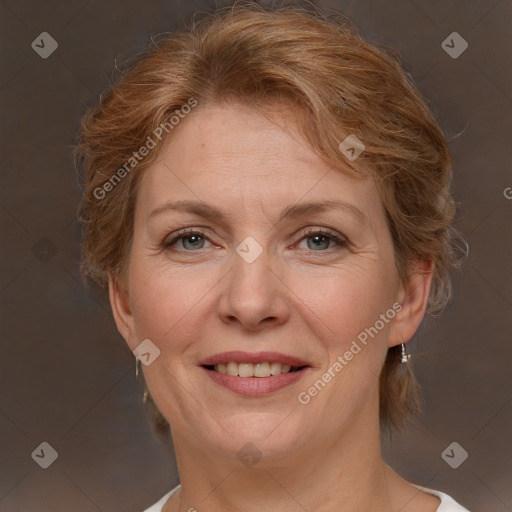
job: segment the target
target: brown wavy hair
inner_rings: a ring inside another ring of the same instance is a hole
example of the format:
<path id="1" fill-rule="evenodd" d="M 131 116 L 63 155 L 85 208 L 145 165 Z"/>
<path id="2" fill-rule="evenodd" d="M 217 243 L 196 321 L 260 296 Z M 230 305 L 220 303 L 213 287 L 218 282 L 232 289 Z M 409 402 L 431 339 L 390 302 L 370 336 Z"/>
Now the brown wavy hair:
<path id="1" fill-rule="evenodd" d="M 327 13 L 310 4 L 299 6 L 263 6 L 255 2 L 242 1 L 195 19 L 189 26 L 153 40 L 153 45 L 126 65 L 117 81 L 83 117 L 75 154 L 78 163 L 85 165 L 84 193 L 78 215 L 83 225 L 81 273 L 85 282 L 93 281 L 106 288 L 109 274 L 113 275 L 124 294 L 131 246 L 135 198 L 141 174 L 157 157 L 163 144 L 159 144 L 131 169 L 126 166 L 137 150 L 166 125 L 165 137 L 172 137 L 170 118 L 194 100 L 196 112 L 208 104 L 238 102 L 265 111 L 278 103 L 291 105 L 301 116 L 300 130 L 316 152 L 337 167 L 349 168 L 348 173 L 355 177 L 375 179 L 385 211 L 394 246 L 396 268 L 402 283 L 408 279 L 415 258 L 433 261 L 434 267 L 427 314 L 439 314 L 451 297 L 450 269 L 463 262 L 462 239 L 453 226 L 456 207 L 450 191 L 452 177 L 451 158 L 447 142 L 432 112 L 405 69 L 398 52 L 387 46 L 365 41 L 349 19 L 337 13 Z M 389 349 L 380 377 L 380 420 L 382 430 L 402 430 L 405 420 L 421 411 L 420 388 L 409 365 L 401 365 L 397 346 Z M 355 134 L 365 145 L 356 169 L 338 146 L 350 134 Z M 154 408 L 154 419 L 158 431 L 168 433 L 169 427 L 146 389 L 146 396 Z"/>

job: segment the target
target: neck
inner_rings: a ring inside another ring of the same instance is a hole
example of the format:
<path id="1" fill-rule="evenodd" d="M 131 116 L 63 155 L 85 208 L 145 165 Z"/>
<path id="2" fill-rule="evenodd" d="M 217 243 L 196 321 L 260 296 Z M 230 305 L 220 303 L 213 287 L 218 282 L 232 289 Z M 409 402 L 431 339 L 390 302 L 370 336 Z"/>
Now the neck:
<path id="1" fill-rule="evenodd" d="M 335 432 L 299 452 L 290 451 L 285 457 L 269 460 L 263 459 L 250 467 L 246 467 L 235 457 L 228 458 L 199 449 L 189 440 L 173 430 L 173 438 L 182 488 L 164 507 L 164 512 L 207 510 L 212 512 L 272 510 L 276 512 L 287 512 L 291 510 L 313 510 L 321 512 L 361 512 L 392 512 L 388 483 L 390 469 L 384 464 L 381 454 L 379 422 L 371 419 L 376 417 L 373 410 L 361 411 L 358 420 L 342 431 Z"/>

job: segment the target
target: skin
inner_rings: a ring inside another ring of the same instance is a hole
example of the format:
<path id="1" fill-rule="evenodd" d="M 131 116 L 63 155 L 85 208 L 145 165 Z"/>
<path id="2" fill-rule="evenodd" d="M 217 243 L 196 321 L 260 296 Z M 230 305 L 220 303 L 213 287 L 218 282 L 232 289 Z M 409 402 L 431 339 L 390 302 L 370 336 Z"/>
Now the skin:
<path id="1" fill-rule="evenodd" d="M 401 284 L 394 263 L 392 240 L 374 181 L 353 179 L 320 158 L 297 132 L 295 113 L 283 106 L 270 116 L 237 104 L 207 106 L 182 120 L 153 164 L 144 171 L 137 197 L 126 295 L 112 278 L 109 285 L 110 299 L 117 327 L 132 351 L 147 337 L 161 350 L 160 356 L 142 371 L 157 406 L 170 423 L 182 488 L 163 508 L 164 512 L 195 510 L 222 511 L 301 511 L 434 512 L 441 500 L 414 487 L 382 462 L 378 410 L 378 376 L 389 347 L 411 340 L 425 313 L 431 281 L 431 263 L 418 261 L 419 272 Z M 214 383 L 197 364 L 207 356 L 229 350 L 276 351 L 300 357 L 312 366 L 300 381 L 265 397 L 243 397 Z M 396 302 L 403 308 L 306 406 L 297 401 L 298 392 L 305 391 L 348 349 L 359 333 L 372 326 Z M 282 209 L 300 202 L 322 202 L 339 199 L 357 207 L 366 217 L 366 221 L 341 208 L 278 221 Z M 221 210 L 227 217 L 226 224 L 194 214 L 167 210 L 149 217 L 152 211 L 167 201 L 197 200 Z M 236 247 L 249 235 L 264 249 L 250 265 L 235 252 Z M 263 457 L 249 468 L 237 458 L 237 452 L 250 441 Z M 204 238 L 183 238 L 163 250 L 162 242 L 171 241 L 173 233 L 187 227 L 207 230 Z M 347 243 L 329 242 L 304 233 L 308 227 L 329 229 Z"/>

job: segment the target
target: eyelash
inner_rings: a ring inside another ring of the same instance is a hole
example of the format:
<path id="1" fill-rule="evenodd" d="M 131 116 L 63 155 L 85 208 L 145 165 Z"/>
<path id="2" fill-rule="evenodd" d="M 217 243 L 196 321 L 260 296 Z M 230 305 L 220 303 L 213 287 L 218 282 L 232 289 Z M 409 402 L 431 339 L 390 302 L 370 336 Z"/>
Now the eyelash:
<path id="1" fill-rule="evenodd" d="M 335 242 L 340 247 L 348 247 L 348 240 L 344 238 L 341 238 L 331 231 L 324 228 L 307 228 L 302 234 L 299 243 L 304 239 L 319 235 Z M 180 240 L 193 235 L 198 235 L 209 241 L 206 231 L 201 228 L 184 228 L 176 233 L 174 237 L 169 241 L 164 240 L 161 245 L 162 249 L 166 250 L 170 250 L 173 245 Z M 325 250 L 315 251 L 311 250 L 311 252 L 331 252 L 330 248 Z M 199 252 L 200 249 L 196 251 L 192 250 L 184 250 L 179 252 Z"/>
<path id="2" fill-rule="evenodd" d="M 325 238 L 329 239 L 331 241 L 335 242 L 338 246 L 338 248 L 347 247 L 348 243 L 347 239 L 341 237 L 337 235 L 333 232 L 327 229 L 323 228 L 307 228 L 301 235 L 299 242 L 307 238 L 312 237 L 316 235 L 320 235 Z M 310 250 L 313 252 L 330 252 L 333 248 L 329 249 L 316 251 Z"/>

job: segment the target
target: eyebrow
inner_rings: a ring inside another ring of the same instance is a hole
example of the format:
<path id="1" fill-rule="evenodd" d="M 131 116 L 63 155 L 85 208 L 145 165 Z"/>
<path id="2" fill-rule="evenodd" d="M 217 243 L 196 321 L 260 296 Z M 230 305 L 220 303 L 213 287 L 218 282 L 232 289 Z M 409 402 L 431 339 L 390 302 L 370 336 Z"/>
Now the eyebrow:
<path id="1" fill-rule="evenodd" d="M 279 221 L 286 219 L 295 219 L 309 215 L 320 213 L 333 209 L 343 210 L 353 215 L 365 223 L 369 225 L 369 220 L 368 216 L 355 206 L 342 201 L 327 200 L 320 202 L 308 202 L 291 205 L 284 209 L 280 215 Z M 200 201 L 183 200 L 174 202 L 167 202 L 151 211 L 147 220 L 164 211 L 174 211 L 193 214 L 225 224 L 234 216 L 227 215 L 216 208 Z"/>

